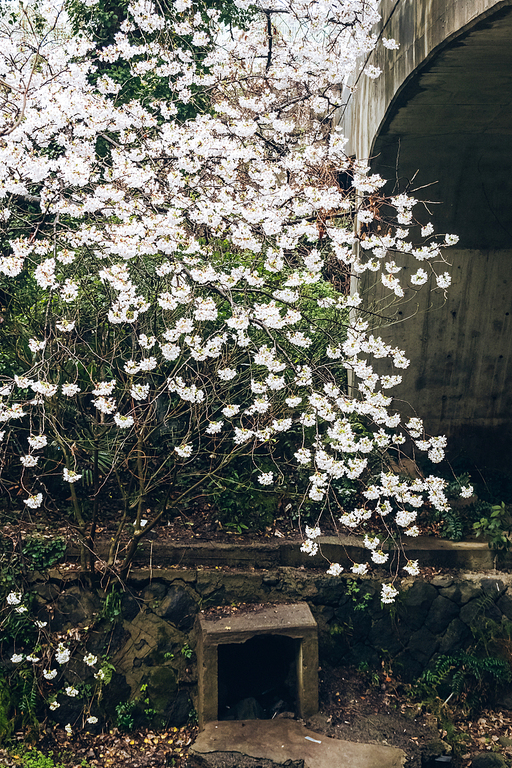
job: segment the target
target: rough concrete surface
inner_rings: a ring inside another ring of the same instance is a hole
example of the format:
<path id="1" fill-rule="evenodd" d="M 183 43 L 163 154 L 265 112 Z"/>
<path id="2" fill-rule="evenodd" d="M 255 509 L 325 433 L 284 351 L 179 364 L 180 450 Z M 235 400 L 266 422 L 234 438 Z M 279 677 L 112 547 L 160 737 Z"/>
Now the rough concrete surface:
<path id="1" fill-rule="evenodd" d="M 512 436 L 512 317 L 509 287 L 512 281 L 512 254 L 510 249 L 512 177 L 512 98 L 512 0 L 383 0 L 378 8 L 383 18 L 376 32 L 397 40 L 399 47 L 392 52 L 379 45 L 367 61 L 382 70 L 381 78 L 363 78 L 358 70 L 356 91 L 347 93 L 347 106 L 339 112 L 344 135 L 351 138 L 344 151 L 361 159 L 371 158 L 372 171 L 391 181 L 383 190 L 384 195 L 412 188 L 416 198 L 426 201 L 425 212 L 438 233 L 456 233 L 460 239 L 457 248 L 446 252 L 453 283 L 446 296 L 441 296 L 433 280 L 419 292 L 413 287 L 406 288 L 403 300 L 390 307 L 379 277 L 369 272 L 357 282 L 373 320 L 368 332 L 375 332 L 387 343 L 404 350 L 411 361 L 402 382 L 393 389 L 394 405 L 405 420 L 420 413 L 427 434 L 448 436 L 447 456 L 454 465 L 509 473 Z M 405 273 L 412 266 L 407 257 L 398 256 L 397 264 Z M 380 375 L 389 371 L 380 361 L 374 371 Z"/>
<path id="2" fill-rule="evenodd" d="M 229 643 L 244 642 L 248 637 L 258 634 L 282 634 L 297 637 L 303 637 L 306 631 L 316 635 L 317 626 L 309 607 L 306 603 L 293 603 L 289 604 L 266 606 L 257 611 L 246 613 L 240 613 L 225 617 L 209 619 L 203 615 L 199 617 L 201 630 L 204 636 L 205 643 L 212 645 L 218 645 L 222 643 Z"/>
<path id="3" fill-rule="evenodd" d="M 153 567 L 159 566 L 153 578 L 175 581 L 179 579 L 185 583 L 204 581 L 203 594 L 207 595 L 221 587 L 222 573 L 217 574 L 217 587 L 213 573 L 201 569 L 228 566 L 232 568 L 270 569 L 283 567 L 308 569 L 325 567 L 325 557 L 334 562 L 338 562 L 346 568 L 351 566 L 353 562 L 365 562 L 369 551 L 363 546 L 363 537 L 341 535 L 320 537 L 318 541 L 322 546 L 322 552 L 312 557 L 300 551 L 299 540 L 275 539 L 266 539 L 254 542 L 248 537 L 240 537 L 230 546 L 222 542 L 188 541 L 167 541 L 149 540 L 141 543 L 137 557 L 137 563 L 148 563 L 151 556 Z M 443 540 L 436 537 L 421 536 L 407 541 L 407 554 L 409 559 L 418 559 L 420 567 L 436 567 L 478 571 L 493 570 L 495 554 L 489 548 L 485 540 L 457 542 Z M 130 572 L 129 581 L 132 585 L 146 586 L 150 580 L 150 572 L 146 567 L 142 569 L 135 568 Z M 76 580 L 76 572 L 67 573 L 55 568 L 49 571 L 49 579 L 55 581 Z M 79 559 L 79 549 L 68 546 L 66 559 Z M 512 564 L 512 555 L 504 553 L 500 562 L 507 566 Z M 99 557 L 106 556 L 108 543 L 98 545 Z M 247 575 L 237 577 L 246 584 Z M 168 566 L 179 565 L 180 571 Z"/>
<path id="4" fill-rule="evenodd" d="M 287 765 L 299 765 L 303 761 L 304 768 L 401 768 L 405 761 L 405 753 L 399 749 L 383 745 L 365 744 L 336 740 L 309 730 L 297 721 L 276 719 L 277 720 L 262 720 L 210 722 L 199 735 L 189 754 L 190 765 L 208 768 L 223 765 L 222 754 L 229 758 L 227 765 L 232 765 L 233 753 L 273 763 L 278 766 Z"/>

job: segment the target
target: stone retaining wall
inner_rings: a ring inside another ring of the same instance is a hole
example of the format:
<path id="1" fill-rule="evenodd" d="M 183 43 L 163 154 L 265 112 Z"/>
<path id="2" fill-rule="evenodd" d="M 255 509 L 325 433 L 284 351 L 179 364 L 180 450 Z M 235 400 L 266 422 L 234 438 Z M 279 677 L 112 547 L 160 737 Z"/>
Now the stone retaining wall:
<path id="1" fill-rule="evenodd" d="M 400 597 L 392 607 L 380 604 L 380 582 L 376 579 L 334 578 L 313 570 L 282 567 L 274 569 L 244 570 L 175 568 L 133 571 L 120 598 L 120 614 L 116 618 L 105 611 L 104 592 L 92 593 L 77 575 L 52 571 L 47 578 L 36 578 L 33 587 L 37 596 L 39 619 L 48 621 L 51 631 L 62 631 L 93 626 L 88 645 L 90 652 L 101 654 L 107 652 L 116 670 L 112 684 L 107 687 L 103 707 L 111 714 L 119 702 L 141 699 L 141 688 L 159 720 L 175 725 L 184 724 L 197 697 L 196 618 L 199 612 L 218 606 L 231 606 L 239 612 L 242 603 L 266 603 L 307 602 L 318 624 L 320 664 L 377 664 L 383 658 L 392 662 L 394 673 L 410 681 L 420 674 L 435 654 L 452 652 L 469 646 L 472 637 L 471 630 L 483 616 L 498 623 L 512 619 L 512 576 L 507 574 L 487 575 L 437 575 L 429 582 L 410 579 L 402 581 Z M 56 714 L 68 718 L 70 713 L 57 710 Z"/>

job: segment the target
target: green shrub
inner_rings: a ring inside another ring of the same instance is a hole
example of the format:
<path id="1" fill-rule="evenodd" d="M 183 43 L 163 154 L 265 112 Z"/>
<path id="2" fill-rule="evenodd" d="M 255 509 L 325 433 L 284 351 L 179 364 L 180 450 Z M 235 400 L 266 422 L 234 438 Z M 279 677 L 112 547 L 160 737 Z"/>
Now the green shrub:
<path id="1" fill-rule="evenodd" d="M 489 548 L 496 550 L 508 550 L 512 542 L 512 519 L 510 510 L 503 501 L 502 503 L 490 506 L 485 517 L 482 517 L 472 525 L 477 537 L 481 535 L 487 539 Z"/>
<path id="2" fill-rule="evenodd" d="M 10 718 L 11 704 L 11 697 L 9 688 L 4 679 L 0 677 L 0 743 L 2 743 L 11 736 L 13 729 L 13 724 L 11 716 Z"/>
<path id="3" fill-rule="evenodd" d="M 36 749 L 22 749 L 11 753 L 11 756 L 21 768 L 66 768 L 62 762 L 55 762 L 53 756 L 53 752 L 50 752 L 47 756 Z"/>
<path id="4" fill-rule="evenodd" d="M 130 731 L 133 729 L 135 720 L 135 710 L 138 704 L 134 701 L 129 701 L 127 702 L 120 702 L 115 709 L 115 725 L 121 730 Z"/>
<path id="5" fill-rule="evenodd" d="M 62 558 L 66 549 L 66 542 L 62 537 L 48 538 L 38 535 L 24 539 L 22 547 L 23 555 L 29 562 L 29 566 L 31 570 L 43 571 L 48 569 Z"/>
<path id="6" fill-rule="evenodd" d="M 458 650 L 455 654 L 449 655 L 443 654 L 436 659 L 430 668 L 425 671 L 419 680 L 419 690 L 430 696 L 434 695 L 447 702 L 455 697 L 466 708 L 472 711 L 477 711 L 493 698 L 500 686 L 512 680 L 512 674 L 509 664 L 503 659 L 495 656 L 491 657 L 484 657 Z"/>

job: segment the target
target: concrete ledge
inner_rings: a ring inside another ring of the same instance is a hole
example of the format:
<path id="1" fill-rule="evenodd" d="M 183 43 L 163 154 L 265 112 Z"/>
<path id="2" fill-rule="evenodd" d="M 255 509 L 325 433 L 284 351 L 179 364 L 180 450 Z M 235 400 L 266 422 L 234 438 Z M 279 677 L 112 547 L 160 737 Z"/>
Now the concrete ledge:
<path id="1" fill-rule="evenodd" d="M 362 539 L 354 536 L 327 536 L 318 538 L 322 553 L 312 557 L 300 552 L 300 542 L 274 538 L 254 540 L 244 536 L 228 542 L 189 541 L 185 542 L 162 542 L 157 539 L 142 541 L 134 561 L 134 568 L 147 567 L 150 562 L 155 566 L 179 566 L 183 568 L 220 567 L 271 569 L 283 566 L 325 569 L 327 560 L 340 563 L 345 569 L 355 562 L 370 562 L 369 553 L 362 545 Z M 497 555 L 482 541 L 470 541 L 454 542 L 431 537 L 405 538 L 403 545 L 408 559 L 418 560 L 420 567 L 438 567 L 450 569 L 486 571 L 495 569 Z M 510 568 L 512 564 L 512 553 L 499 553 L 497 561 L 500 568 Z M 66 558 L 72 560 L 79 558 L 78 548 L 70 546 L 66 552 Z M 107 557 L 108 543 L 98 545 L 99 558 Z"/>

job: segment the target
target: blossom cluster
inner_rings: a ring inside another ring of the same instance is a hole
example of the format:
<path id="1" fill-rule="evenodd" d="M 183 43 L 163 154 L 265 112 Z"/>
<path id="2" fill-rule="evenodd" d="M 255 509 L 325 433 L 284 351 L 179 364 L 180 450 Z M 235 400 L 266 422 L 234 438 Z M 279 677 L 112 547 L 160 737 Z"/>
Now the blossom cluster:
<path id="1" fill-rule="evenodd" d="M 26 637 L 30 637 L 30 629 L 37 629 L 35 649 L 28 653 L 23 650 L 14 650 L 9 659 L 17 674 L 19 666 L 31 665 L 31 672 L 38 681 L 37 689 L 44 699 L 50 711 L 55 712 L 65 703 L 65 697 L 83 700 L 84 710 L 81 720 L 83 724 L 92 725 L 98 723 L 98 717 L 89 713 L 101 693 L 102 686 L 108 681 L 103 665 L 93 653 L 80 654 L 80 632 L 67 633 L 67 639 L 62 639 L 63 635 L 51 635 L 46 632 L 47 623 L 34 618 L 24 603 L 25 596 L 21 591 L 17 592 L 12 591 L 5 597 L 5 609 L 19 613 L 20 606 L 25 608 L 23 620 L 28 631 Z M 96 682 L 95 686 L 89 683 L 84 689 L 78 682 L 76 670 L 71 668 L 70 662 L 72 658 L 76 661 L 81 661 L 90 669 L 91 683 Z M 70 642 L 72 636 L 75 642 Z"/>
<path id="2" fill-rule="evenodd" d="M 58 472 L 77 509 L 80 490 L 99 469 L 82 435 L 108 446 L 103 472 L 122 480 L 121 468 L 136 463 L 140 494 L 135 533 L 153 527 L 141 525 L 142 503 L 152 483 L 169 484 L 179 470 L 201 460 L 215 473 L 225 466 L 226 456 L 253 455 L 259 484 L 268 488 L 284 476 L 274 456 L 280 441 L 295 440 L 296 471 L 305 475 L 309 500 L 343 507 L 336 485 L 341 478 L 361 483 L 365 505 L 341 513 L 340 523 L 351 530 L 372 516 L 387 519 L 413 537 L 417 511 L 425 502 L 442 511 L 448 508 L 442 481 L 435 477 L 405 480 L 388 471 L 369 481 L 369 454 L 397 450 L 406 441 L 436 464 L 443 458 L 446 439 L 426 436 L 420 418 L 403 420 L 390 395 L 410 363 L 404 352 L 375 334 L 365 317 L 361 295 L 338 289 L 329 276 L 378 272 L 385 293 L 398 300 L 429 281 L 442 292 L 450 285 L 442 249 L 456 242 L 456 236 L 436 234 L 431 223 L 415 221 L 416 198 L 400 193 L 385 202 L 394 215 L 381 224 L 384 180 L 365 163 L 345 156 L 345 139 L 333 123 L 341 88 L 376 44 L 371 28 L 378 21 L 377 0 L 353 0 L 349 4 L 291 0 L 256 3 L 245 29 L 225 29 L 216 10 L 205 12 L 191 0 L 178 0 L 166 16 L 149 0 L 132 0 L 114 41 L 98 49 L 86 33 L 74 37 L 64 9 L 48 0 L 38 9 L 48 21 L 46 31 L 25 23 L 27 11 L 21 4 L 12 11 L 1 34 L 0 73 L 10 89 L 0 122 L 0 226 L 7 246 L 0 260 L 1 280 L 32 280 L 43 310 L 33 319 L 17 372 L 1 376 L 0 418 L 4 448 L 17 456 L 24 505 L 32 511 L 51 501 L 44 475 Z M 120 99 L 121 87 L 113 75 L 120 61 L 148 89 L 157 77 L 164 94 L 149 102 Z M 143 437 L 167 441 L 168 451 L 154 450 L 147 462 L 141 461 Z M 194 108 L 189 119 L 175 118 L 199 93 L 208 94 L 209 109 Z M 317 535 L 304 538 L 303 551 L 317 553 Z M 259 451 L 268 450 L 274 469 L 258 464 Z M 388 560 L 383 548 L 371 547 L 374 563 Z M 339 184 L 340 172 L 352 178 L 349 191 Z M 353 425 L 361 420 L 369 426 L 363 437 Z M 38 215 L 26 216 L 26 201 L 37 207 Z M 267 23 L 270 14 L 276 16 L 270 40 Z M 67 661 L 64 648 L 55 656 L 58 665 Z M 366 564 L 354 564 L 353 573 L 363 574 Z M 379 75 L 375 68 L 364 67 L 368 78 Z M 393 50 L 398 44 L 385 38 L 383 47 Z"/>

